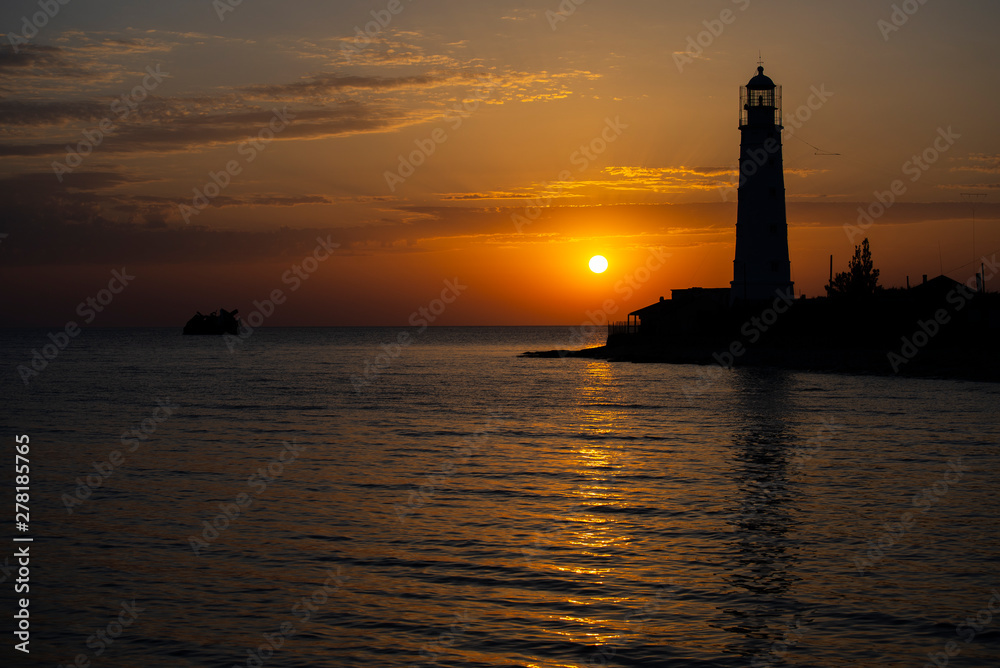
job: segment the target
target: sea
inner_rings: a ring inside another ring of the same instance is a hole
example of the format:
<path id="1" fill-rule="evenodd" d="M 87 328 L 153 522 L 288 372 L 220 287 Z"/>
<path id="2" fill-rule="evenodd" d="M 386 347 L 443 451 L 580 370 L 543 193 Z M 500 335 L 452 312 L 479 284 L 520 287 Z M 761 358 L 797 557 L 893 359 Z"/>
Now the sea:
<path id="1" fill-rule="evenodd" d="M 961 381 L 519 356 L 523 351 L 580 348 L 581 338 L 568 327 L 462 327 L 458 328 L 262 328 L 241 339 L 182 336 L 179 329 L 87 329 L 26 371 L 53 331 L 24 329 L 0 331 L 5 546 L 0 554 L 2 665 L 109 667 L 521 667 L 525 668 L 843 666 L 1000 666 L 1000 385 Z M 583 344 L 600 345 L 603 333 L 593 332 Z"/>

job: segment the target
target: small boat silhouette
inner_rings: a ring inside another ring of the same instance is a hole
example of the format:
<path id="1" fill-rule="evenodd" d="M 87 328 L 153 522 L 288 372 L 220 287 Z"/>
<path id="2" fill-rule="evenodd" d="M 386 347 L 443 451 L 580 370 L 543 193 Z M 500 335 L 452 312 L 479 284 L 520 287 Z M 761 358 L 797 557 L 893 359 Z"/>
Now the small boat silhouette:
<path id="1" fill-rule="evenodd" d="M 226 334 L 237 335 L 240 322 L 237 309 L 230 311 L 221 308 L 218 312 L 214 311 L 207 316 L 198 312 L 188 321 L 183 330 L 183 335 L 219 335 Z"/>

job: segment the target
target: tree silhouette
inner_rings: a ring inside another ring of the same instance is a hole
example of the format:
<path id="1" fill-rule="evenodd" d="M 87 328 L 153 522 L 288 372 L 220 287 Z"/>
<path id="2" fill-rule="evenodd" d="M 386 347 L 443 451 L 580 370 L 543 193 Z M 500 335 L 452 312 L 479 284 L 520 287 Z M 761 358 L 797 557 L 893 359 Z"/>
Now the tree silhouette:
<path id="1" fill-rule="evenodd" d="M 878 285 L 879 269 L 874 269 L 868 240 L 866 237 L 860 245 L 856 246 L 854 255 L 849 264 L 847 272 L 838 273 L 826 288 L 829 296 L 848 296 L 853 297 L 874 295 L 882 288 Z"/>

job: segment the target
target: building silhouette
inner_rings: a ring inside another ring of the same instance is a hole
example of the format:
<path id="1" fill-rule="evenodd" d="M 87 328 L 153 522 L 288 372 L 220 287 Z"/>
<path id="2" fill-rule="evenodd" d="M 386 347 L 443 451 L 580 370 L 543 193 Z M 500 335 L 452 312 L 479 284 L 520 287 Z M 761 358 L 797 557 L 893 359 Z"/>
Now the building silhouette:
<path id="1" fill-rule="evenodd" d="M 730 302 L 774 300 L 776 294 L 792 294 L 786 218 L 781 136 L 781 88 L 765 75 L 762 66 L 757 68 L 757 73 L 741 90 L 739 182 L 734 271 L 730 295 Z"/>

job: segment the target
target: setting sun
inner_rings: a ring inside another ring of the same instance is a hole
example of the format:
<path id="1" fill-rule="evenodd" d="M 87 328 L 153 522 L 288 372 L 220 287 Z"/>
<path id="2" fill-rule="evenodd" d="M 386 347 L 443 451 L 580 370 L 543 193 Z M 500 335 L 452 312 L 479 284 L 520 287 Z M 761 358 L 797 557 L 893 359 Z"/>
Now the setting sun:
<path id="1" fill-rule="evenodd" d="M 600 255 L 590 258 L 589 265 L 590 269 L 595 273 L 604 273 L 608 268 L 608 262 L 606 258 Z"/>

